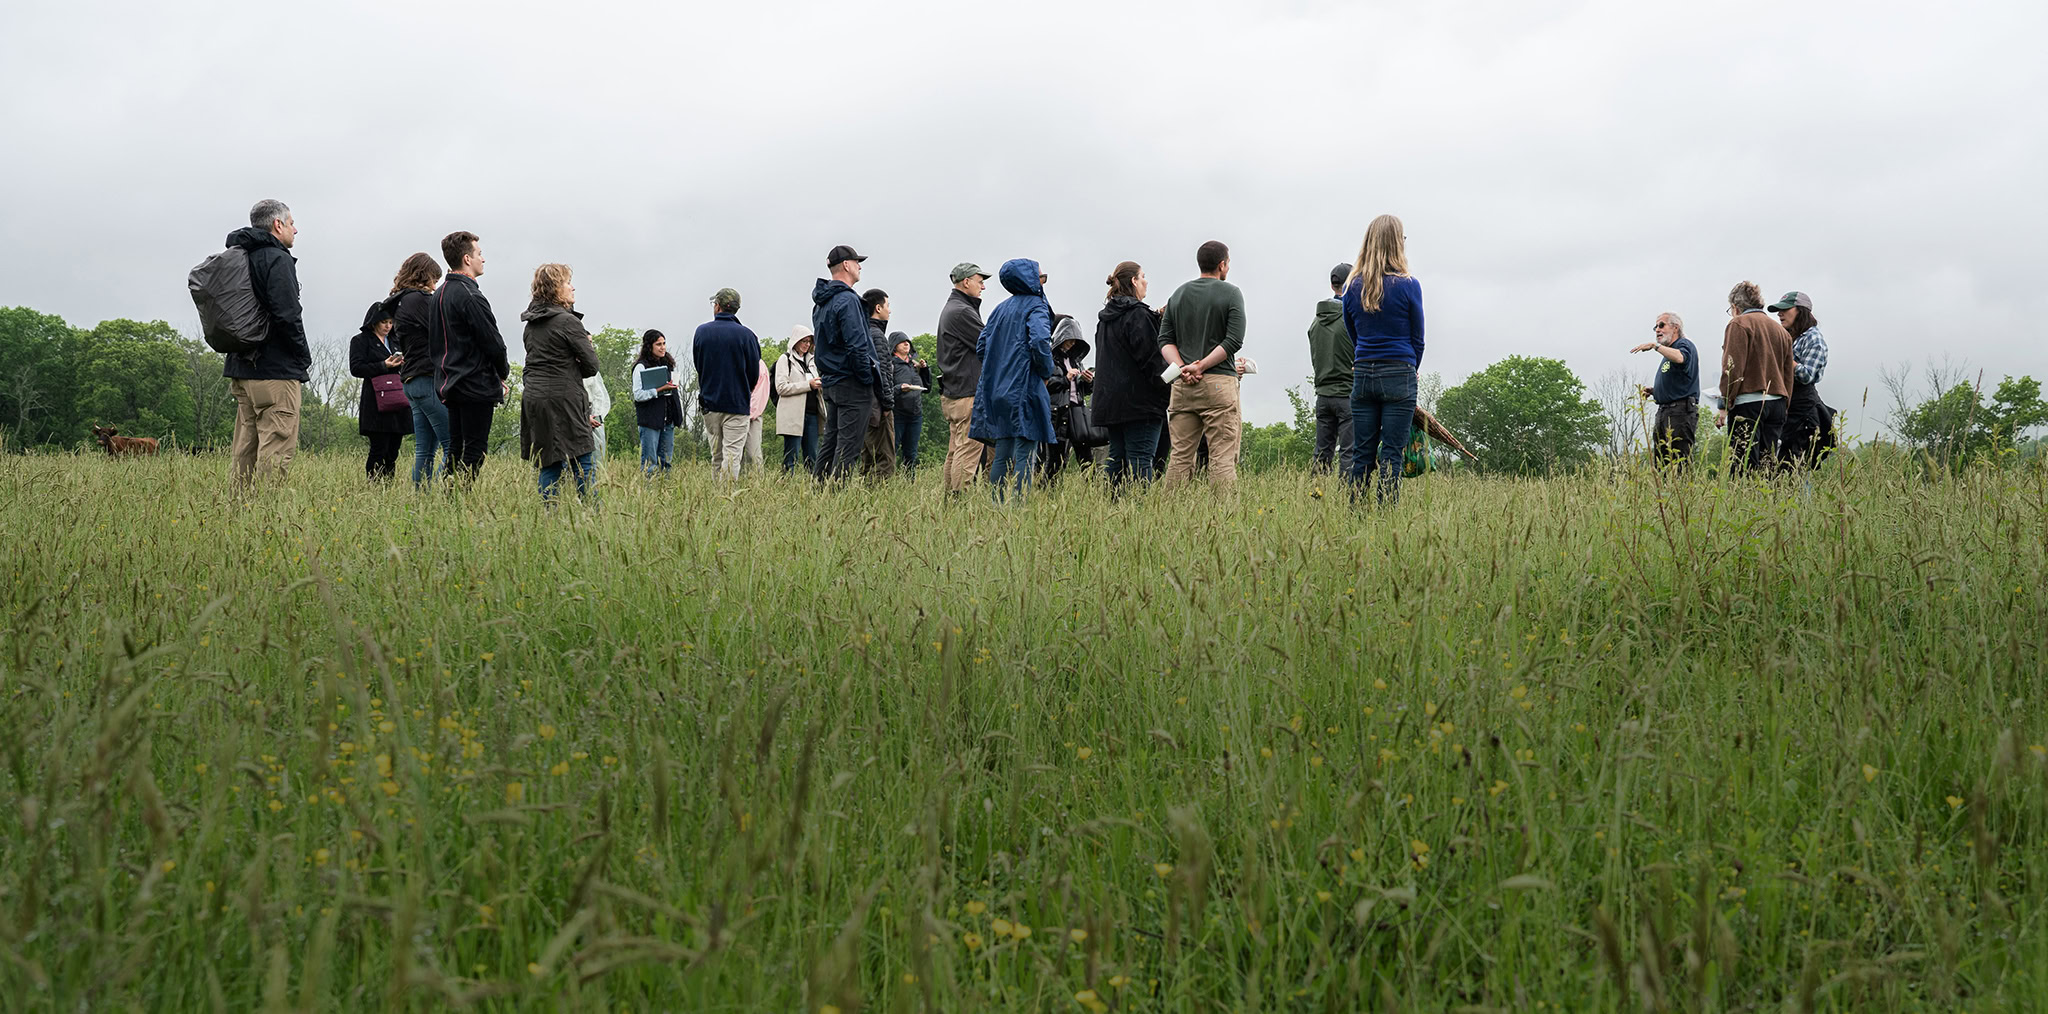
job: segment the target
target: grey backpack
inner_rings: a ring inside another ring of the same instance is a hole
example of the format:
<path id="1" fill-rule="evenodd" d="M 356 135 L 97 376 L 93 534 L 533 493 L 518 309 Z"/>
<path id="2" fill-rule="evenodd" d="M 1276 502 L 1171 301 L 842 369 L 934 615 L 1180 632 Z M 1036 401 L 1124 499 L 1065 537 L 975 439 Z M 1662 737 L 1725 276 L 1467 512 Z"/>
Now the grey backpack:
<path id="1" fill-rule="evenodd" d="M 259 349 L 269 336 L 269 319 L 256 296 L 246 249 L 229 247 L 204 260 L 189 273 L 188 286 L 199 314 L 204 340 L 213 350 L 226 354 L 249 354 Z"/>

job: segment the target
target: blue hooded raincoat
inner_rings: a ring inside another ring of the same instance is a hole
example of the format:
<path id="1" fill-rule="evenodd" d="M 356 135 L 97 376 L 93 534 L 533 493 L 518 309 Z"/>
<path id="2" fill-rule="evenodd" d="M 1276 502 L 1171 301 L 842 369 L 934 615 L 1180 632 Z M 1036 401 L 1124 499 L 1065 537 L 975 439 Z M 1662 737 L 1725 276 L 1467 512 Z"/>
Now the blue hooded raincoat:
<path id="1" fill-rule="evenodd" d="M 977 384 L 970 423 L 970 437 L 983 441 L 1019 437 L 1041 443 L 1056 442 L 1046 381 L 1056 372 L 1051 353 L 1052 315 L 1039 280 L 1040 266 L 1031 259 L 1012 259 L 999 268 L 999 281 L 1012 296 L 993 309 L 975 347 L 983 368 Z"/>

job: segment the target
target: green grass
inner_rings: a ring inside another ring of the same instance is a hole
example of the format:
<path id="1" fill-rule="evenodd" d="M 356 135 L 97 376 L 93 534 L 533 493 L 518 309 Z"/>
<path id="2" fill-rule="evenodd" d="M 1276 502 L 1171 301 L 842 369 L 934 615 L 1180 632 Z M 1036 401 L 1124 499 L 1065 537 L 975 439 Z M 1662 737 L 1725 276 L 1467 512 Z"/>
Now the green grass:
<path id="1" fill-rule="evenodd" d="M 1930 483 L 1857 463 L 1780 488 L 1595 475 L 1527 483 L 1445 476 L 1410 483 L 1398 510 L 1364 516 L 1299 472 L 1248 477 L 1231 505 L 1198 488 L 1112 502 L 1080 482 L 1011 510 L 939 500 L 934 479 L 832 493 L 772 477 L 726 492 L 696 468 L 656 485 L 609 465 L 598 506 L 539 511 L 528 468 L 502 455 L 463 497 L 364 486 L 355 457 L 302 458 L 285 488 L 235 498 L 219 458 L 0 457 L 0 750 L 0 994 L 9 1010 L 491 1009 L 496 1010 L 2024 1010 L 2048 1005 L 2048 680 L 2044 680 L 2048 482 L 2040 470 L 1984 471 Z"/>

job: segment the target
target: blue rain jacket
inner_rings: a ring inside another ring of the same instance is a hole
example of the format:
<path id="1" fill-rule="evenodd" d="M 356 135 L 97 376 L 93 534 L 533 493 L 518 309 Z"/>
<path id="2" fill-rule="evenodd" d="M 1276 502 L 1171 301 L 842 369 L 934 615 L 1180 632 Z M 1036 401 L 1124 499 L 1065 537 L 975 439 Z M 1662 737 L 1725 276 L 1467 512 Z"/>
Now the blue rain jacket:
<path id="1" fill-rule="evenodd" d="M 1056 442 L 1046 381 L 1056 372 L 1051 353 L 1052 314 L 1039 281 L 1040 271 L 1037 261 L 1013 258 L 999 268 L 999 281 L 1012 296 L 994 309 L 978 337 L 976 353 L 982 364 L 970 421 L 970 436 L 981 441 L 1017 436 L 1041 443 Z"/>

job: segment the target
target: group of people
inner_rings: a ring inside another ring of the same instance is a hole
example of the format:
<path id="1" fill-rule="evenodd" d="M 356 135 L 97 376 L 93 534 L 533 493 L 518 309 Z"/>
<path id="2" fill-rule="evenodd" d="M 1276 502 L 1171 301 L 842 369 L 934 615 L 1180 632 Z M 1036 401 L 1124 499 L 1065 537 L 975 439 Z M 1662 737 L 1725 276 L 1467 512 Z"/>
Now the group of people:
<path id="1" fill-rule="evenodd" d="M 774 401 L 785 471 L 803 463 L 820 482 L 917 468 L 923 394 L 936 384 L 949 435 L 942 469 L 946 492 L 960 495 L 983 470 L 998 503 L 1029 490 L 1034 476 L 1100 445 L 1108 448 L 1103 470 L 1116 491 L 1162 474 L 1165 487 L 1192 481 L 1206 462 L 1207 481 L 1225 492 L 1234 486 L 1242 417 L 1239 391 L 1246 320 L 1242 292 L 1229 281 L 1230 249 L 1213 240 L 1196 250 L 1196 274 L 1155 310 L 1143 266 L 1126 260 L 1110 272 L 1091 347 L 1073 315 L 1053 313 L 1037 261 L 1007 260 L 994 276 L 974 263 L 956 264 L 937 328 L 937 377 L 903 332 L 890 330 L 891 300 L 880 288 L 856 293 L 867 257 L 842 244 L 827 252 L 827 276 L 814 283 L 812 324 L 795 328 L 785 351 L 764 371 L 759 337 L 738 320 L 739 293 L 721 288 L 691 343 L 698 398 L 719 476 L 734 479 L 745 461 L 760 465 L 764 408 Z M 371 305 L 349 351 L 350 372 L 363 380 L 358 425 L 371 444 L 365 470 L 374 478 L 392 477 L 405 432 L 415 435 L 414 480 L 473 477 L 483 465 L 496 408 L 509 396 L 510 357 L 494 313 L 477 282 L 486 265 L 478 235 L 458 230 L 441 241 L 442 266 L 424 252 L 405 258 L 387 296 Z M 1408 272 L 1400 220 L 1385 215 L 1371 222 L 1356 261 L 1335 271 L 1310 335 L 1317 362 L 1319 464 L 1342 445 L 1349 479 L 1387 500 L 1397 495 L 1424 342 L 1420 286 Z M 252 288 L 269 322 L 269 337 L 251 352 L 228 354 L 224 368 L 238 405 L 231 470 L 237 482 L 285 471 L 296 447 L 299 392 L 311 366 L 292 249 L 298 228 L 287 205 L 266 199 L 226 242 L 247 252 Z M 587 492 L 610 406 L 568 265 L 547 263 L 535 270 L 525 311 L 519 448 L 538 466 L 541 495 L 552 500 L 565 477 Z M 685 421 L 676 359 L 661 331 L 649 330 L 633 363 L 630 385 L 646 471 L 672 467 L 674 431 Z M 1011 295 L 983 320 L 980 302 L 991 276 Z"/>
<path id="2" fill-rule="evenodd" d="M 1066 461 L 1107 447 L 1101 470 L 1115 493 L 1158 477 L 1168 489 L 1205 476 L 1218 491 L 1234 487 L 1242 425 L 1240 390 L 1246 314 L 1226 244 L 1210 240 L 1195 251 L 1196 274 L 1155 309 L 1144 267 L 1128 260 L 1110 270 L 1091 345 L 1074 315 L 1053 312 L 1038 262 L 1009 259 L 993 275 L 972 261 L 955 265 L 936 330 L 937 377 L 904 332 L 891 329 L 891 298 L 880 288 L 857 292 L 867 258 L 848 245 L 833 246 L 813 287 L 811 325 L 793 328 L 785 350 L 767 366 L 758 336 L 739 320 L 740 293 L 722 287 L 690 344 L 697 399 L 720 478 L 736 479 L 744 463 L 761 467 L 764 412 L 773 403 L 785 472 L 802 465 L 821 482 L 915 471 L 925 393 L 936 384 L 947 433 L 941 484 L 958 496 L 983 473 L 997 503 L 1027 493 L 1035 475 L 1056 476 Z M 406 257 L 387 296 L 371 306 L 350 349 L 350 372 L 363 379 L 358 425 L 369 440 L 368 474 L 391 478 L 405 432 L 415 435 L 414 482 L 445 474 L 466 480 L 482 467 L 495 411 L 510 393 L 508 347 L 477 281 L 486 266 L 478 235 L 458 230 L 440 242 L 447 273 L 425 252 Z M 1339 468 L 1356 495 L 1396 501 L 1415 418 L 1425 330 L 1421 286 L 1409 269 L 1401 220 L 1385 214 L 1371 221 L 1354 261 L 1334 267 L 1307 332 L 1315 386 L 1315 469 Z M 1738 470 L 1813 461 L 1831 443 L 1832 413 L 1816 391 L 1828 354 L 1807 294 L 1792 291 L 1766 311 L 1756 285 L 1746 281 L 1731 291 L 1716 424 L 1729 426 Z M 519 447 L 538 467 L 541 496 L 552 500 L 565 477 L 587 492 L 611 404 L 566 264 L 536 268 L 525 311 Z M 285 469 L 296 445 L 299 388 L 311 367 L 291 249 L 298 231 L 288 206 L 267 199 L 226 242 L 247 252 L 252 287 L 270 322 L 270 337 L 252 352 L 228 355 L 224 369 L 238 402 L 231 471 L 238 481 Z M 1662 357 L 1655 383 L 1641 390 L 1659 406 L 1653 440 L 1660 462 L 1690 459 L 1701 398 L 1697 354 L 1676 314 L 1664 313 L 1639 351 Z M 646 472 L 672 468 L 675 430 L 686 422 L 677 361 L 662 331 L 646 331 L 629 380 Z M 992 277 L 1010 294 L 983 320 L 981 299 Z"/>
<path id="3" fill-rule="evenodd" d="M 1766 308 L 1758 285 L 1745 280 L 1730 290 L 1714 422 L 1730 432 L 1730 472 L 1760 473 L 1814 466 L 1836 446 L 1835 412 L 1820 396 L 1818 386 L 1828 366 L 1828 346 L 1815 317 L 1809 294 L 1791 290 Z M 1632 353 L 1655 352 L 1661 359 L 1653 383 L 1640 388 L 1640 397 L 1654 401 L 1656 412 L 1651 434 L 1652 452 L 1657 463 L 1682 468 L 1689 465 L 1696 441 L 1702 395 L 1697 350 L 1677 313 L 1660 313 L 1653 325 L 1654 340 L 1631 348 Z"/>

